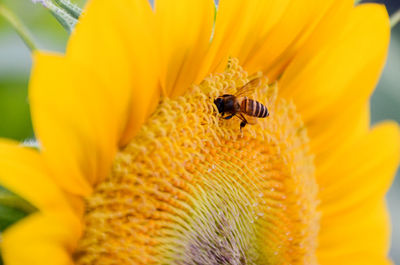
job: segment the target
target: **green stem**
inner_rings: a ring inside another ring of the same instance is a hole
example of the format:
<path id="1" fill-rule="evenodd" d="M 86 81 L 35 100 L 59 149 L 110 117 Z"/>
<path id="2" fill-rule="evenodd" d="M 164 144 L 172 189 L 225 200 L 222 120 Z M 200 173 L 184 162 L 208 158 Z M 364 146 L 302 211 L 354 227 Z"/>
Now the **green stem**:
<path id="1" fill-rule="evenodd" d="M 355 5 L 359 4 L 362 0 L 355 0 L 354 3 Z"/>
<path id="2" fill-rule="evenodd" d="M 4 5 L 0 4 L 0 16 L 4 17 L 6 21 L 8 21 L 21 38 L 29 49 L 32 51 L 36 50 L 37 48 L 29 31 L 18 18 L 13 12 L 4 6 Z"/>
<path id="3" fill-rule="evenodd" d="M 44 7 L 50 11 L 51 13 L 66 30 L 70 33 L 71 33 L 77 21 L 72 15 L 63 8 L 57 5 L 51 0 L 44 0 L 40 1 L 34 1 L 34 3 L 38 2 L 39 3 Z"/>
<path id="4" fill-rule="evenodd" d="M 70 0 L 54 0 L 58 6 L 59 6 L 69 13 L 70 15 L 76 19 L 80 19 L 79 18 L 83 10 L 76 5 L 70 2 Z"/>
<path id="5" fill-rule="evenodd" d="M 390 15 L 390 22 L 391 28 L 394 28 L 400 21 L 400 9 L 398 10 L 393 14 L 392 15 L 391 17 Z"/>

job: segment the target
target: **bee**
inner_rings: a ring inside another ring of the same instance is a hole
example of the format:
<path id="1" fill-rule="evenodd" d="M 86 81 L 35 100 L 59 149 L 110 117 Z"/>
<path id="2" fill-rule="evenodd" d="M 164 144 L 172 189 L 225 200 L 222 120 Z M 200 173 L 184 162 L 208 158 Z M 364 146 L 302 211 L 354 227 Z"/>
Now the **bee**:
<path id="1" fill-rule="evenodd" d="M 246 95 L 250 95 L 257 88 L 261 86 L 262 82 L 262 78 L 257 78 L 250 81 L 243 86 L 237 89 L 236 95 L 229 94 L 225 94 L 216 98 L 213 103 L 217 106 L 218 111 L 223 119 L 230 119 L 234 116 L 236 116 L 241 120 L 240 127 L 240 131 L 248 124 L 257 124 L 257 118 L 264 118 L 269 116 L 269 112 L 266 106 L 259 102 L 253 99 L 248 98 Z"/>

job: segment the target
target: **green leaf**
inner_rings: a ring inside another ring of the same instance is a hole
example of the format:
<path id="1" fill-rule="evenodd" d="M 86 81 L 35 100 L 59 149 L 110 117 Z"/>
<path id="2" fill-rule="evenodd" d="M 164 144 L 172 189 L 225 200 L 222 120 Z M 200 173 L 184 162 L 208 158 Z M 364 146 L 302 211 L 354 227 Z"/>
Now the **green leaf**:
<path id="1" fill-rule="evenodd" d="M 18 209 L 2 205 L 0 205 L 0 231 L 3 231 L 11 225 L 15 223 L 28 215 L 29 214 L 25 212 Z"/>
<path id="2" fill-rule="evenodd" d="M 37 209 L 32 205 L 28 202 L 19 196 L 1 186 L 0 187 L 0 206 L 6 207 L 10 209 L 14 209 L 18 211 L 22 212 L 26 214 L 29 214 L 36 211 Z M 0 215 L 0 219 L 4 216 Z"/>
<path id="3" fill-rule="evenodd" d="M 23 218 L 38 210 L 28 202 L 22 198 L 12 192 L 1 186 L 0 187 L 0 232 L 3 231 L 13 224 L 17 222 Z"/>

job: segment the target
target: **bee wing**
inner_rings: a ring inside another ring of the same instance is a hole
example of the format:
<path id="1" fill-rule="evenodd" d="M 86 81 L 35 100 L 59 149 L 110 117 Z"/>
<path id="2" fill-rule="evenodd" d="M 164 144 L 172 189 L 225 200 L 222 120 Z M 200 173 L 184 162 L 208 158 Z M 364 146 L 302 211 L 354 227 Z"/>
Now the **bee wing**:
<path id="1" fill-rule="evenodd" d="M 248 114 L 243 114 L 249 124 L 253 125 L 257 124 L 258 118 L 252 116 L 246 115 Z"/>
<path id="2" fill-rule="evenodd" d="M 235 94 L 236 98 L 237 97 L 251 96 L 253 93 L 254 95 L 255 90 L 262 85 L 262 78 L 264 77 L 259 77 L 254 79 L 253 79 L 245 84 L 244 86 L 238 88 Z"/>
<path id="3" fill-rule="evenodd" d="M 237 115 L 237 116 L 239 119 L 247 121 L 248 124 L 253 125 L 257 124 L 257 120 L 259 120 L 255 117 L 250 116 L 242 112 Z"/>

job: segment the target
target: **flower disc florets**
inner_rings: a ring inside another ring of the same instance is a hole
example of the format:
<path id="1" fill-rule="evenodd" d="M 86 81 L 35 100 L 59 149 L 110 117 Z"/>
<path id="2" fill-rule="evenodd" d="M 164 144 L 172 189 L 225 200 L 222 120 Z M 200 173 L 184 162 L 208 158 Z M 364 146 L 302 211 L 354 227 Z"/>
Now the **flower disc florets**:
<path id="1" fill-rule="evenodd" d="M 225 264 L 316 264 L 315 252 L 318 222 L 315 175 L 312 157 L 309 152 L 308 141 L 302 122 L 293 105 L 277 96 L 277 83 L 270 85 L 265 83 L 257 89 L 253 97 L 267 106 L 271 113 L 269 118 L 259 120 L 257 125 L 248 125 L 240 132 L 238 119 L 222 120 L 213 102 L 217 96 L 233 91 L 249 80 L 247 74 L 238 64 L 237 60 L 231 59 L 225 73 L 208 76 L 200 85 L 195 85 L 183 96 L 176 99 L 163 98 L 155 112 L 128 146 L 118 153 L 109 176 L 97 186 L 93 195 L 87 199 L 87 209 L 85 215 L 85 233 L 74 256 L 78 264 L 202 264 L 206 265 Z"/>

